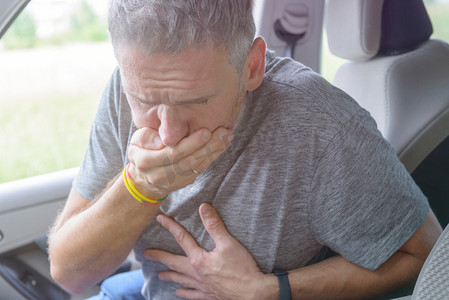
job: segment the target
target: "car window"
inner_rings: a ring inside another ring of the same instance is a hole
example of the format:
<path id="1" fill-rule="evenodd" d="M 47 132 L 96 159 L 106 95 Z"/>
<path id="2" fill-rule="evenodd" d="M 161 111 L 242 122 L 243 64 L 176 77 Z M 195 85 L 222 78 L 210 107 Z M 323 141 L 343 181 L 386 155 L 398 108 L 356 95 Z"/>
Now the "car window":
<path id="1" fill-rule="evenodd" d="M 424 2 L 427 10 L 432 22 L 433 28 L 433 33 L 431 37 L 433 39 L 440 39 L 449 42 L 449 0 L 425 0 Z"/>
<path id="2" fill-rule="evenodd" d="M 433 39 L 438 39 L 443 40 L 449 43 L 449 0 L 424 0 L 425 5 L 433 26 L 433 33 L 431 37 Z M 323 34 L 322 53 L 321 74 L 331 83 L 337 70 L 346 60 L 338 57 L 332 54 L 329 50 L 327 40 L 326 33 L 325 30 Z"/>
<path id="3" fill-rule="evenodd" d="M 90 126 L 102 91 L 115 66 L 112 50 L 107 40 L 107 28 L 106 19 L 108 0 L 32 0 L 15 20 L 0 41 L 0 164 L 2 168 L 0 175 L 0 182 L 4 182 L 59 170 L 79 166 L 88 142 Z"/>

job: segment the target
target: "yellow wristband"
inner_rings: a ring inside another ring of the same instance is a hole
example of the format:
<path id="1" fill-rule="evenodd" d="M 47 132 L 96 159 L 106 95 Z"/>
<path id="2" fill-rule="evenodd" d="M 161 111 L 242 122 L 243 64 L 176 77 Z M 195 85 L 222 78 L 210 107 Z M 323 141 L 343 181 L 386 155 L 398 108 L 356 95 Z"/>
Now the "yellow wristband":
<path id="1" fill-rule="evenodd" d="M 123 177 L 124 183 L 128 191 L 135 199 L 141 203 L 146 204 L 157 204 L 163 201 L 167 198 L 167 194 L 164 198 L 157 200 L 153 200 L 148 198 L 141 194 L 133 184 L 129 175 L 128 169 L 129 163 L 124 169 Z"/>

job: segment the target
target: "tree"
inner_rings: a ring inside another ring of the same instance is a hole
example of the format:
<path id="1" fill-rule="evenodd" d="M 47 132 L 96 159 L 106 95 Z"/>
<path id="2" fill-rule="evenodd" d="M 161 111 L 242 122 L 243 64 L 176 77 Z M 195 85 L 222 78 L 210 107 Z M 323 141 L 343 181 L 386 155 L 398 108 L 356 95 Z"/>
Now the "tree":
<path id="1" fill-rule="evenodd" d="M 84 0 L 80 4 L 79 8 L 76 12 L 71 19 L 71 25 L 72 29 L 70 35 L 72 40 L 87 41 L 102 41 L 107 39 L 107 28 L 106 24 L 102 23 L 101 21 L 90 5 Z"/>
<path id="2" fill-rule="evenodd" d="M 5 49 L 31 48 L 35 46 L 37 42 L 36 29 L 35 21 L 31 15 L 27 12 L 23 11 L 17 18 L 5 34 L 2 39 Z"/>

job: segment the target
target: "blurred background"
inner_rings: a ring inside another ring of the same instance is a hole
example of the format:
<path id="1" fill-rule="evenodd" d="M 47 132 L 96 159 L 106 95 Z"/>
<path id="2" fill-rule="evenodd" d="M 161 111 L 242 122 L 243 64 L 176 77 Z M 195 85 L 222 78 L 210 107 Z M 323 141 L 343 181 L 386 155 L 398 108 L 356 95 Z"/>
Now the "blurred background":
<path id="1" fill-rule="evenodd" d="M 90 126 L 103 90 L 116 65 L 107 34 L 107 10 L 109 0 L 32 0 L 11 26 L 0 41 L 0 183 L 55 171 L 79 166 L 88 143 Z M 434 29 L 433 38 L 449 41 L 449 0 L 424 0 L 425 4 L 432 21 Z M 335 57 L 329 52 L 324 31 L 322 47 L 322 68 L 321 73 L 327 80 L 332 81 L 334 74 L 344 60 Z"/>

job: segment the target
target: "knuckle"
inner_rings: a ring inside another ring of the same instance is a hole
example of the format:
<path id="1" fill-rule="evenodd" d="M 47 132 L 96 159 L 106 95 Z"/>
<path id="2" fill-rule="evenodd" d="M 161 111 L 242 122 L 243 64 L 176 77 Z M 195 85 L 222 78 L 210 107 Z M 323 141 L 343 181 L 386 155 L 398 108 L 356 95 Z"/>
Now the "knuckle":
<path id="1" fill-rule="evenodd" d="M 131 139 L 131 143 L 136 145 L 140 147 L 143 140 L 143 136 L 145 132 L 145 128 L 141 128 L 141 129 L 136 130 L 134 134 L 132 135 Z"/>
<path id="2" fill-rule="evenodd" d="M 136 132 L 136 138 L 135 140 L 137 145 L 143 148 L 148 149 L 153 149 L 155 145 L 153 143 L 157 135 L 155 131 L 149 128 L 142 128 L 137 131 Z"/>
<path id="3" fill-rule="evenodd" d="M 140 172 L 145 172 L 146 168 L 146 163 L 140 158 L 136 156 L 134 160 L 135 161 L 135 165 L 136 169 Z"/>
<path id="4" fill-rule="evenodd" d="M 208 218 L 204 221 L 205 223 L 204 225 L 208 228 L 214 230 L 218 229 L 222 226 L 222 222 L 217 218 Z"/>
<path id="5" fill-rule="evenodd" d="M 135 160 L 136 154 L 138 152 L 138 148 L 135 145 L 131 144 L 130 145 L 128 149 L 128 158 L 131 160 Z"/>
<path id="6" fill-rule="evenodd" d="M 175 158 L 176 159 L 178 155 L 176 150 L 172 147 L 166 147 L 167 151 L 165 160 L 170 163 L 171 163 L 175 162 Z"/>
<path id="7" fill-rule="evenodd" d="M 136 156 L 135 161 L 134 159 L 136 169 L 141 173 L 146 174 L 146 173 L 150 168 L 150 164 L 146 159 L 141 156 Z"/>
<path id="8" fill-rule="evenodd" d="M 178 230 L 174 228 L 173 227 L 173 232 L 172 232 L 175 239 L 178 244 L 182 244 L 186 237 L 186 233 L 182 230 Z"/>
<path id="9" fill-rule="evenodd" d="M 154 131 L 149 129 L 150 128 L 145 127 L 141 129 L 141 135 L 140 137 L 142 141 L 147 141 L 147 140 L 152 138 L 153 136 L 154 138 Z"/>
<path id="10" fill-rule="evenodd" d="M 151 133 L 147 131 L 149 130 L 145 130 L 141 133 L 140 138 L 139 142 L 142 147 L 143 148 L 150 148 L 151 144 L 148 142 L 152 140 Z"/>
<path id="11" fill-rule="evenodd" d="M 234 252 L 235 247 L 232 244 L 228 243 L 223 243 L 221 246 L 220 251 L 223 255 L 224 256 L 232 256 Z"/>
<path id="12" fill-rule="evenodd" d="M 166 265 L 169 269 L 174 270 L 176 271 L 177 269 L 177 264 L 173 262 L 169 261 L 166 263 Z"/>
<path id="13" fill-rule="evenodd" d="M 207 169 L 211 164 L 212 163 L 208 160 L 203 160 L 201 161 L 195 165 L 195 168 L 199 171 L 203 171 Z"/>
<path id="14" fill-rule="evenodd" d="M 195 157 L 188 157 L 186 160 L 186 169 L 189 169 L 196 166 L 198 163 L 198 159 Z"/>
<path id="15" fill-rule="evenodd" d="M 150 164 L 148 160 L 143 152 L 143 150 L 135 146 L 130 146 L 128 150 L 128 156 L 129 160 L 133 162 L 138 171 L 143 172 L 144 172 L 149 169 Z"/>
<path id="16" fill-rule="evenodd" d="M 202 269 L 204 266 L 204 257 L 199 255 L 195 255 L 190 258 L 190 263 L 194 269 Z"/>
<path id="17" fill-rule="evenodd" d="M 152 184 L 158 186 L 162 186 L 166 184 L 166 179 L 165 175 L 159 173 L 155 173 L 150 176 L 148 181 Z"/>

